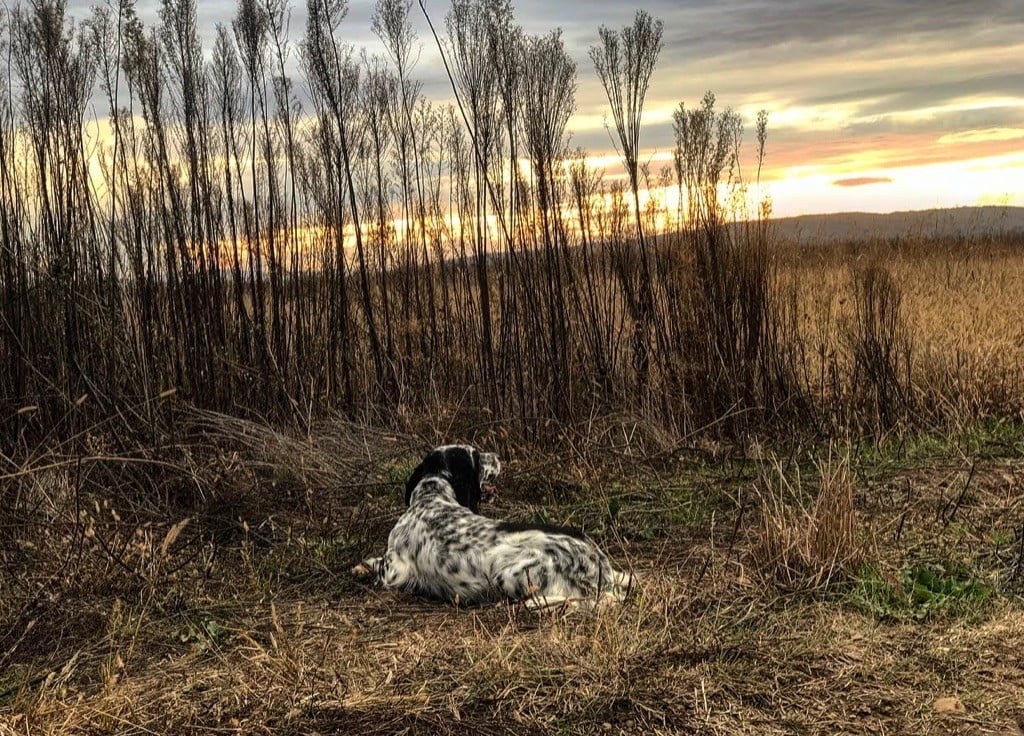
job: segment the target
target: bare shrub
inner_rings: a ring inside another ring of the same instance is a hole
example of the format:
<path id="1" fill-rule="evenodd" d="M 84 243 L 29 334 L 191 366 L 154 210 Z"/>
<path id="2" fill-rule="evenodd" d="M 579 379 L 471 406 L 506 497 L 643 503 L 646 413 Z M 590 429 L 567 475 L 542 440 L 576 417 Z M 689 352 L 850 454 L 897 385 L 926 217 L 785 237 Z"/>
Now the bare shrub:
<path id="1" fill-rule="evenodd" d="M 616 31 L 603 26 L 599 29 L 600 43 L 590 48 L 590 56 L 610 105 L 618 141 L 633 200 L 638 246 L 638 259 L 631 258 L 621 242 L 616 258 L 617 270 L 634 323 L 632 339 L 633 363 L 639 385 L 646 384 L 648 379 L 650 329 L 654 314 L 652 275 L 639 198 L 640 180 L 639 164 L 641 120 L 644 102 L 652 74 L 662 47 L 663 23 L 641 10 L 636 13 L 633 24 Z"/>
<path id="2" fill-rule="evenodd" d="M 674 154 L 676 183 L 680 193 L 681 240 L 675 246 L 685 251 L 683 266 L 672 273 L 683 282 L 682 292 L 667 297 L 666 304 L 676 309 L 666 341 L 680 343 L 678 350 L 661 354 L 685 356 L 676 370 L 691 412 L 704 424 L 723 420 L 725 429 L 739 435 L 783 417 L 792 422 L 806 417 L 808 409 L 798 380 L 799 346 L 794 323 L 792 295 L 778 285 L 776 257 L 766 218 L 746 219 L 744 211 L 723 204 L 721 192 L 746 191 L 741 172 L 742 119 L 733 110 L 715 111 L 715 96 L 709 91 L 698 108 L 688 109 L 681 103 L 672 116 L 677 148 Z M 767 120 L 763 113 L 757 121 L 757 161 L 763 161 Z"/>
<path id="3" fill-rule="evenodd" d="M 853 362 L 850 383 L 852 395 L 852 423 L 861 423 L 873 429 L 884 430 L 896 426 L 911 411 L 911 370 L 912 342 L 902 307 L 902 297 L 899 286 L 885 267 L 877 263 L 853 271 L 854 315 L 847 323 L 845 336 Z"/>

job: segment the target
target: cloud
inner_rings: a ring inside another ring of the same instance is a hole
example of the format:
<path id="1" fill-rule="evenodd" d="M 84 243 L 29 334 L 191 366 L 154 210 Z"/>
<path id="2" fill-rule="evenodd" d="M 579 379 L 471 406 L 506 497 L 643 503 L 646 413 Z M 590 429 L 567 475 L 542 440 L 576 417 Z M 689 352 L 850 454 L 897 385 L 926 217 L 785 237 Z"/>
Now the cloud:
<path id="1" fill-rule="evenodd" d="M 735 107 L 747 121 L 744 173 L 751 169 L 753 115 L 763 107 L 770 113 L 765 180 L 812 172 L 826 181 L 849 182 L 897 166 L 921 165 L 1004 154 L 1019 150 L 1024 128 L 1024 74 L 1018 61 L 1024 54 L 1024 2 L 1017 0 L 783 0 L 643 0 L 642 7 L 664 22 L 664 46 L 648 92 L 640 154 L 656 173 L 665 163 L 651 154 L 670 152 L 674 144 L 669 112 L 681 101 L 693 108 L 709 88 L 717 94 L 718 108 Z M 577 64 L 576 114 L 571 122 L 572 147 L 582 146 L 596 157 L 614 152 L 615 145 L 604 126 L 609 107 L 588 55 L 602 25 L 617 29 L 632 22 L 637 6 L 615 0 L 556 3 L 546 0 L 514 0 L 516 17 L 527 33 L 539 34 L 561 26 L 567 50 Z M 410 16 L 423 51 L 413 74 L 428 98 L 439 103 L 454 99 L 434 41 L 417 2 Z M 382 51 L 369 26 L 376 0 L 350 0 L 350 11 L 339 32 L 339 39 L 374 53 Z M 200 29 L 208 52 L 217 22 L 229 23 L 237 10 L 237 0 L 205 0 L 197 5 Z M 307 103 L 296 43 L 305 31 L 305 0 L 290 0 L 291 64 L 297 94 Z M 449 0 L 424 0 L 438 33 L 444 36 Z M 157 22 L 157 0 L 144 0 L 137 5 L 147 24 Z M 68 0 L 69 13 L 81 19 L 96 0 Z M 98 97 L 97 110 L 106 109 Z"/>
<path id="2" fill-rule="evenodd" d="M 852 177 L 832 181 L 833 185 L 843 187 L 857 187 L 876 184 L 891 183 L 894 181 L 891 177 Z"/>
<path id="3" fill-rule="evenodd" d="M 1016 140 L 1024 137 L 1024 128 L 988 128 L 981 130 L 967 130 L 944 135 L 938 139 L 938 143 L 945 144 L 972 143 L 980 142 Z"/>
<path id="4" fill-rule="evenodd" d="M 827 46 L 834 54 L 843 55 L 864 46 L 887 45 L 890 40 L 940 35 L 955 44 L 957 38 L 966 40 L 976 32 L 987 34 L 989 39 L 1001 32 L 1012 38 L 1006 26 L 1024 23 L 1024 6 L 1017 0 L 863 0 L 854 4 L 844 0 L 800 0 L 784 2 L 760 0 L 710 4 L 694 1 L 677 3 L 664 0 L 652 4 L 651 13 L 666 17 L 666 32 L 673 48 L 689 48 L 703 54 L 733 51 L 734 56 L 745 50 L 779 47 L 789 50 L 804 44 Z M 586 3 L 587 15 L 599 18 L 598 11 L 605 2 Z"/>

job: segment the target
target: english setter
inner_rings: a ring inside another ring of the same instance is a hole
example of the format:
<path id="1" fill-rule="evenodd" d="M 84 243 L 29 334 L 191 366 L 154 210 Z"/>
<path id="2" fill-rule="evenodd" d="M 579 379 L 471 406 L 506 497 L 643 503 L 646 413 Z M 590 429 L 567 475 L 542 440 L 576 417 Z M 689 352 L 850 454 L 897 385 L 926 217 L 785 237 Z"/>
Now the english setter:
<path id="1" fill-rule="evenodd" d="M 480 500 L 493 491 L 491 484 L 502 468 L 496 454 L 479 452 L 471 446 L 449 445 L 433 449 L 414 470 L 405 487 L 406 510 L 390 533 L 385 557 L 365 560 L 354 571 L 375 573 L 386 587 L 469 605 L 503 600 L 522 601 L 531 607 L 544 608 L 571 601 L 584 606 L 623 599 L 633 585 L 632 575 L 614 570 L 607 556 L 579 530 L 560 526 L 492 520 L 476 513 Z"/>

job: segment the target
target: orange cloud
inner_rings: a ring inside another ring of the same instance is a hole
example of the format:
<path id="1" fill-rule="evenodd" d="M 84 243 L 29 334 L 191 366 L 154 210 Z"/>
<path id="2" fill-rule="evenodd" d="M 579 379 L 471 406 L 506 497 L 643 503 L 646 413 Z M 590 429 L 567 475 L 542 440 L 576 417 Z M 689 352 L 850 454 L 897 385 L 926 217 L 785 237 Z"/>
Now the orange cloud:
<path id="1" fill-rule="evenodd" d="M 851 177 L 833 181 L 833 185 L 844 187 L 854 187 L 861 186 L 884 183 L 893 183 L 892 177 Z"/>

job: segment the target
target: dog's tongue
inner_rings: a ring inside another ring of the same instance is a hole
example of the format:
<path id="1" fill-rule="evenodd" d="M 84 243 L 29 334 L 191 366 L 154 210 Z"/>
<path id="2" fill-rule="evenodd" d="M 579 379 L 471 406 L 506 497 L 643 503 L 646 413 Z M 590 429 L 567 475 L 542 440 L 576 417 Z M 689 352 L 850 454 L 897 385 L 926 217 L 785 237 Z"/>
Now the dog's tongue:
<path id="1" fill-rule="evenodd" d="M 493 501 L 500 494 L 496 486 L 491 484 L 481 484 L 482 497 L 482 501 L 487 502 Z"/>

